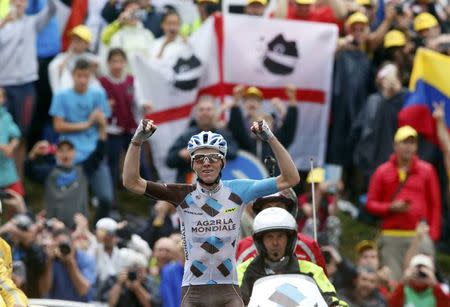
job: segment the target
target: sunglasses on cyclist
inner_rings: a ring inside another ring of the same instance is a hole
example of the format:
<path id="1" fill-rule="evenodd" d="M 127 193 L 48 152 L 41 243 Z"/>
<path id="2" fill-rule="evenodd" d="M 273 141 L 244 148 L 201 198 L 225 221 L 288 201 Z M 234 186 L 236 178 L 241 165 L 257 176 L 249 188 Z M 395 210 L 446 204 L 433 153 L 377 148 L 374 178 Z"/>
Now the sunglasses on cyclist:
<path id="1" fill-rule="evenodd" d="M 212 154 L 197 154 L 193 156 L 192 155 L 192 159 L 195 163 L 200 164 L 204 164 L 207 158 L 208 162 L 215 163 L 223 159 L 225 157 L 221 154 L 215 153 Z"/>

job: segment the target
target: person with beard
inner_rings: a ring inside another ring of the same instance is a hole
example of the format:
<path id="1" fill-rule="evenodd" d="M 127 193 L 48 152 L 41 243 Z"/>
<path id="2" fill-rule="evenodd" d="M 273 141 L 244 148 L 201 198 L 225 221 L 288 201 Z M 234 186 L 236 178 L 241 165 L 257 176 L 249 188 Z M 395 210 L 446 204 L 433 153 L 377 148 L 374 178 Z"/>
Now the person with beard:
<path id="1" fill-rule="evenodd" d="M 259 198 L 254 201 L 252 205 L 252 212 L 254 216 L 258 215 L 261 211 L 271 207 L 278 207 L 286 210 L 295 218 L 297 218 L 298 206 L 297 194 L 292 189 L 287 189 L 274 194 Z M 326 264 L 318 244 L 313 239 L 298 232 L 297 235 L 297 243 L 294 252 L 299 260 L 306 260 L 321 266 L 326 274 Z M 238 263 L 247 262 L 247 260 L 256 256 L 257 250 L 252 236 L 247 236 L 239 241 L 237 245 L 237 250 L 236 257 Z M 245 271 L 246 267 L 240 266 L 238 268 L 238 278 L 242 278 L 241 273 Z"/>
<path id="2" fill-rule="evenodd" d="M 298 260 L 294 252 L 297 240 L 297 225 L 295 220 L 291 214 L 284 209 L 276 207 L 272 207 L 263 210 L 255 217 L 253 237 L 258 254 L 254 259 L 249 259 L 250 263 L 245 272 L 240 287 L 244 304 L 248 305 L 252 292 L 253 286 L 257 280 L 266 276 L 282 274 L 303 274 L 312 278 L 322 294 L 324 299 L 329 306 L 346 306 L 346 303 L 338 299 L 335 289 L 326 276 L 322 268 L 309 261 Z"/>
<path id="3" fill-rule="evenodd" d="M 176 181 L 180 183 L 189 182 L 193 182 L 193 173 L 190 167 L 190 156 L 188 151 L 186 148 L 186 144 L 192 135 L 196 134 L 202 131 L 210 131 L 221 134 L 227 140 L 228 146 L 227 159 L 232 160 L 237 156 L 238 147 L 234 139 L 228 129 L 216 127 L 217 125 L 219 114 L 219 108 L 216 104 L 212 96 L 201 96 L 196 105 L 194 111 L 194 117 L 195 121 L 194 125 L 178 137 L 168 152 L 166 163 L 169 167 L 177 169 L 177 174 Z"/>

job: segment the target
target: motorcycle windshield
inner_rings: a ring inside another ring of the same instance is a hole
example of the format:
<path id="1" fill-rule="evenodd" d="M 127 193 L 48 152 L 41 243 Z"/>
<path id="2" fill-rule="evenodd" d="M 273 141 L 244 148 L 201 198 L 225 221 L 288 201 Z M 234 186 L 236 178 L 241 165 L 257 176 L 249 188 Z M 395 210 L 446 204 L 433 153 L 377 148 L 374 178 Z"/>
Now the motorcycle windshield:
<path id="1" fill-rule="evenodd" d="M 305 275 L 289 274 L 283 274 L 281 275 L 274 275 L 265 277 L 257 280 L 254 285 L 251 298 L 248 307 L 256 307 L 260 306 L 271 307 L 277 307 L 281 306 L 286 307 L 299 307 L 308 306 L 327 307 L 326 303 L 314 281 L 311 277 Z"/>

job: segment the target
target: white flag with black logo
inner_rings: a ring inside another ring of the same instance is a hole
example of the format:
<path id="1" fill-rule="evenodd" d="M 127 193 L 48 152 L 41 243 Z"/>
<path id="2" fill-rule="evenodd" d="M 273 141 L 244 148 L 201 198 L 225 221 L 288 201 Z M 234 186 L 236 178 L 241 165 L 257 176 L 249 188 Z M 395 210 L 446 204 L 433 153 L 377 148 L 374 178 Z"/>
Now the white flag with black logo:
<path id="1" fill-rule="evenodd" d="M 223 64 L 225 88 L 230 91 L 235 84 L 241 84 L 259 87 L 267 100 L 276 96 L 284 97 L 284 89 L 287 84 L 294 84 L 297 88 L 297 96 L 299 100 L 299 116 L 295 139 L 289 150 L 298 168 L 305 169 L 309 168 L 309 159 L 314 157 L 317 164 L 323 164 L 326 147 L 326 137 L 331 91 L 332 73 L 338 30 L 335 25 L 320 23 L 258 18 L 259 17 L 230 14 L 224 17 L 224 47 Z"/>

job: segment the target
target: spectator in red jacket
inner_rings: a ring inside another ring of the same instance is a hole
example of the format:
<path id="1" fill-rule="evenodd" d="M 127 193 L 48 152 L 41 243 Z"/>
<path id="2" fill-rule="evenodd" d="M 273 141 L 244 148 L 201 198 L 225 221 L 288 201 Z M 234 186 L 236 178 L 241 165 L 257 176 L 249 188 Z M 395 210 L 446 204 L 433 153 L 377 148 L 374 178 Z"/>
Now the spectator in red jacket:
<path id="1" fill-rule="evenodd" d="M 416 156 L 417 148 L 417 132 L 411 126 L 404 126 L 398 129 L 394 137 L 394 153 L 387 162 L 378 167 L 371 179 L 369 186 L 367 206 L 368 212 L 381 218 L 382 235 L 380 239 L 380 248 L 382 262 L 390 268 L 394 279 L 398 280 L 402 277 L 403 258 L 414 237 L 417 224 L 421 221 L 426 221 L 430 227 L 430 236 L 434 241 L 438 240 L 440 235 L 441 203 L 440 190 L 436 173 L 431 164 L 421 160 Z"/>
<path id="2" fill-rule="evenodd" d="M 295 218 L 297 215 L 298 208 L 297 197 L 295 193 L 291 188 L 277 193 L 256 199 L 253 204 L 253 212 L 255 216 L 261 211 L 269 207 L 280 207 L 290 212 Z M 297 245 L 295 251 L 296 256 L 300 260 L 306 260 L 314 263 L 322 267 L 326 274 L 326 264 L 322 254 L 318 245 L 313 239 L 298 232 L 297 237 Z M 237 262 L 239 263 L 243 262 L 252 257 L 255 257 L 257 252 L 252 236 L 248 236 L 238 242 L 236 254 Z"/>
<path id="3" fill-rule="evenodd" d="M 425 306 L 448 307 L 450 306 L 450 297 L 442 289 L 436 278 L 434 268 L 434 264 L 431 257 L 423 254 L 418 254 L 412 258 L 410 263 L 404 273 L 404 281 L 399 284 L 389 299 L 389 307 L 416 306 Z"/>
<path id="4" fill-rule="evenodd" d="M 276 9 L 271 15 L 271 17 L 284 18 L 293 20 L 312 21 L 316 22 L 333 23 L 341 26 L 347 15 L 347 9 L 344 1 L 340 0 L 297 0 L 293 1 L 287 0 L 282 1 L 278 1 Z"/>

